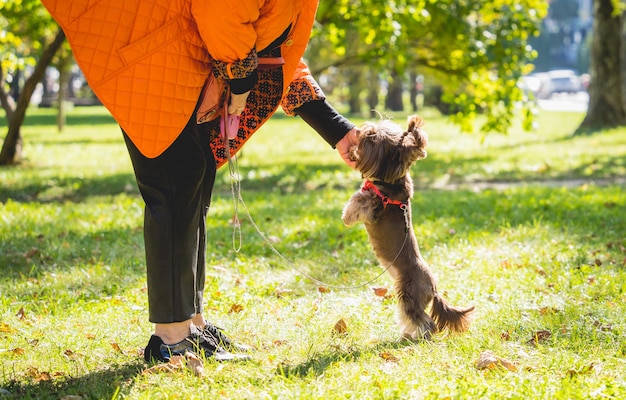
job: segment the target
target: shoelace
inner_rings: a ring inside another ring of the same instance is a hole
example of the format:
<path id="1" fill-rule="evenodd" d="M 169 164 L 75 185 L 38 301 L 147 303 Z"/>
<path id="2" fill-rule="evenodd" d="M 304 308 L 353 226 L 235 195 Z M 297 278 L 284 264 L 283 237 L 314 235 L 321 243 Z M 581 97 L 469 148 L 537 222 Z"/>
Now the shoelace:
<path id="1" fill-rule="evenodd" d="M 222 329 L 211 324 L 207 323 L 203 329 L 203 333 L 217 341 L 220 346 L 228 346 L 232 344 L 231 340 L 223 333 L 222 334 Z"/>

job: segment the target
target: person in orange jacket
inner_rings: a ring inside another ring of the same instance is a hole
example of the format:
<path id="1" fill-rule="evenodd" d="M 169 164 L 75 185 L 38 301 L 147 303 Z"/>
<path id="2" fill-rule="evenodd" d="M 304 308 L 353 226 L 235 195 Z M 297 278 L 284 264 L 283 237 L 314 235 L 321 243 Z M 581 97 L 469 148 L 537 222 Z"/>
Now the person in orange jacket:
<path id="1" fill-rule="evenodd" d="M 230 90 L 228 114 L 240 117 L 236 136 L 227 143 L 233 154 L 281 106 L 287 114 L 300 116 L 332 146 L 336 148 L 347 166 L 355 168 L 348 151 L 356 142 L 357 128 L 330 105 L 302 59 L 314 22 L 318 0 L 113 0 L 97 2 L 85 0 L 42 0 L 43 4 L 64 30 L 77 61 L 94 92 L 121 126 L 140 191 L 145 202 L 144 233 L 146 257 L 149 319 L 156 327 L 144 351 L 146 361 L 167 361 L 172 356 L 191 352 L 220 360 L 246 359 L 249 347 L 233 343 L 221 329 L 206 321 L 203 314 L 206 248 L 205 222 L 217 170 L 227 159 L 225 142 L 220 133 L 220 119 L 198 124 L 197 113 L 203 87 L 210 75 L 225 80 Z M 263 58 L 281 59 L 285 62 L 271 68 L 263 67 Z"/>

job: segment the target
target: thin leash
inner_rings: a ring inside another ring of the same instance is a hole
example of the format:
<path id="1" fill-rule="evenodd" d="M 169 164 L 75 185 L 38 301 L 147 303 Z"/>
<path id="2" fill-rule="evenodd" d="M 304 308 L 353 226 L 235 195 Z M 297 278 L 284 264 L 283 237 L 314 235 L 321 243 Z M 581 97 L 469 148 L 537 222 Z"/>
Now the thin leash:
<path id="1" fill-rule="evenodd" d="M 241 181 L 239 173 L 239 167 L 236 154 L 231 156 L 230 151 L 230 147 L 227 130 L 229 129 L 230 124 L 224 122 L 224 132 L 222 132 L 229 166 L 229 173 L 231 182 L 231 193 L 234 205 L 233 228 L 233 249 L 237 253 L 241 250 L 242 242 L 242 233 L 241 226 L 238 214 L 238 207 L 240 202 L 250 222 L 257 232 L 272 251 L 288 266 L 299 274 L 320 285 L 334 289 L 347 290 L 360 289 L 369 285 L 377 280 L 388 271 L 401 254 L 408 240 L 410 232 L 408 224 L 408 207 L 404 207 L 403 210 L 406 224 L 405 229 L 406 233 L 401 247 L 397 254 L 391 262 L 378 275 L 364 283 L 354 286 L 333 285 L 316 278 L 300 269 L 280 252 L 270 241 L 260 228 L 252 216 L 241 194 Z M 226 121 L 227 115 L 227 102 L 223 108 L 222 118 Z M 236 243 L 237 232 L 239 240 L 238 246 Z"/>
<path id="2" fill-rule="evenodd" d="M 223 131 L 221 132 L 224 144 L 228 162 L 229 173 L 230 179 L 231 193 L 233 200 L 234 206 L 233 225 L 232 242 L 235 253 L 239 253 L 242 245 L 242 233 L 241 226 L 238 215 L 238 207 L 239 203 L 236 198 L 241 197 L 241 181 L 239 175 L 239 169 L 236 155 L 231 156 L 231 153 L 229 139 L 230 134 L 229 130 L 231 127 L 228 118 L 229 118 L 227 109 L 230 96 L 230 90 L 227 84 L 225 99 L 222 111 Z M 237 235 L 239 240 L 237 245 Z"/>

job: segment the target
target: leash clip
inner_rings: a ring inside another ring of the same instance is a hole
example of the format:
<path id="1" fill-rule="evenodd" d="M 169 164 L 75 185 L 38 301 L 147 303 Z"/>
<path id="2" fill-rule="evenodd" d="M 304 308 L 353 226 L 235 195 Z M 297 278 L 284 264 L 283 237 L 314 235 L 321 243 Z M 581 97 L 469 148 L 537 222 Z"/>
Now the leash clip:
<path id="1" fill-rule="evenodd" d="M 410 211 L 407 203 L 404 203 L 399 206 L 403 213 L 405 221 L 405 233 L 407 233 L 409 232 L 410 224 Z"/>

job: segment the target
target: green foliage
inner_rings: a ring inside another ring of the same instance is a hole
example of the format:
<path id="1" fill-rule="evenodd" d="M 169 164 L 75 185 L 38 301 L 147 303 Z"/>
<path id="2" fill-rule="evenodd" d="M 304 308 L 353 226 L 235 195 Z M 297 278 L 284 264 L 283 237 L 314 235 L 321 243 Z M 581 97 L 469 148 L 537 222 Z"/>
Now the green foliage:
<path id="1" fill-rule="evenodd" d="M 17 69 L 22 69 L 26 65 L 34 65 L 45 44 L 49 42 L 49 38 L 55 34 L 58 28 L 57 24 L 52 19 L 39 0 L 0 0 L 0 25 L 3 29 L 0 33 L 0 59 L 3 71 L 11 71 Z"/>
<path id="2" fill-rule="evenodd" d="M 328 65 L 334 57 L 337 65 L 358 63 L 385 73 L 418 69 L 445 88 L 447 102 L 451 104 L 456 113 L 454 120 L 467 131 L 473 132 L 477 114 L 483 113 L 488 117 L 481 125 L 482 132 L 506 132 L 510 128 L 515 106 L 525 99 L 517 86 L 518 79 L 530 70 L 530 63 L 536 55 L 528 43 L 531 37 L 538 35 L 540 22 L 547 12 L 547 3 L 539 0 L 513 1 L 507 0 L 488 2 L 479 0 L 459 1 L 394 1 L 370 0 L 366 1 L 344 0 L 337 1 L 321 0 L 318 15 L 319 25 L 313 47 L 315 52 L 321 52 L 321 56 L 309 57 L 313 65 Z M 315 46 L 315 40 L 321 43 L 332 43 L 335 55 Z M 524 112 L 530 118 L 533 113 Z"/>
<path id="3" fill-rule="evenodd" d="M 149 373 L 139 354 L 153 329 L 147 319 L 142 222 L 143 208 L 119 128 L 102 107 L 76 108 L 68 114 L 68 129 L 61 135 L 56 132 L 54 110 L 32 110 L 24 123 L 26 161 L 18 167 L 0 168 L 0 355 L 0 398 L 55 399 L 79 396 L 84 399 L 224 398 L 275 399 L 469 399 L 622 398 L 626 397 L 625 335 L 626 224 L 625 207 L 626 145 L 622 128 L 587 136 L 571 137 L 583 115 L 570 113 L 540 113 L 536 132 L 523 132 L 518 119 L 509 135 L 489 135 L 482 144 L 475 135 L 465 135 L 430 109 L 423 112 L 430 138 L 429 155 L 412 170 L 417 189 L 412 205 L 416 233 L 422 251 L 437 276 L 439 288 L 453 304 L 476 304 L 477 314 L 470 331 L 461 335 L 437 335 L 431 343 L 400 344 L 394 318 L 396 299 L 377 297 L 370 287 L 393 288 L 387 274 L 359 289 L 319 291 L 320 284 L 304 277 L 270 249 L 239 207 L 243 241 L 239 254 L 232 249 L 233 206 L 227 169 L 220 170 L 208 221 L 209 247 L 205 305 L 206 315 L 240 341 L 258 346 L 252 362 L 235 364 L 206 363 L 203 379 L 185 371 Z M 239 161 L 243 198 L 259 228 L 294 267 L 333 285 L 355 286 L 372 280 L 381 272 L 362 227 L 345 228 L 340 221 L 341 207 L 361 182 L 359 175 L 345 167 L 334 152 L 301 121 L 276 115 L 244 148 Z M 516 372 L 497 365 L 479 370 L 476 362 L 486 349 L 514 364 Z M 333 327 L 341 318 L 347 325 L 346 335 L 333 335 Z"/>

